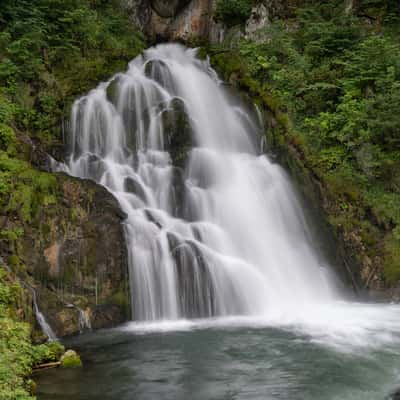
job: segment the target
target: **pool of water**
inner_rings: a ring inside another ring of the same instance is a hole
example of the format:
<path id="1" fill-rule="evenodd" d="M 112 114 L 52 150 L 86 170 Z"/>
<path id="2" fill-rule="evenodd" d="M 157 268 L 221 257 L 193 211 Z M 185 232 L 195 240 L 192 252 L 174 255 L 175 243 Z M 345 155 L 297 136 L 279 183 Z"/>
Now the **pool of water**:
<path id="1" fill-rule="evenodd" d="M 349 336 L 343 336 L 343 332 L 331 332 L 317 335 L 292 326 L 272 327 L 261 322 L 232 319 L 190 322 L 182 321 L 173 323 L 141 324 L 130 323 L 116 329 L 88 333 L 68 340 L 64 344 L 80 352 L 84 365 L 83 369 L 57 369 L 45 371 L 35 376 L 38 386 L 38 400 L 154 400 L 158 399 L 173 400 L 219 400 L 252 399 L 313 400 L 373 400 L 386 399 L 400 384 L 400 343 L 397 337 L 377 338 L 370 335 L 370 341 L 361 341 L 356 337 L 360 332 L 348 332 Z"/>

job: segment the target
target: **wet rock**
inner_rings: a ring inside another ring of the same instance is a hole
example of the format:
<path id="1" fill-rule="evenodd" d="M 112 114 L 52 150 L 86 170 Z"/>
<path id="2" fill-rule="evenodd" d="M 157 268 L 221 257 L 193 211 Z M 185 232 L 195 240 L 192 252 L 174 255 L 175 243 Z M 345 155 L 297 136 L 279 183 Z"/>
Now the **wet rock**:
<path id="1" fill-rule="evenodd" d="M 147 196 L 143 187 L 139 182 L 130 177 L 127 177 L 124 182 L 124 187 L 125 191 L 135 194 L 138 197 L 145 202 L 147 200 Z"/>
<path id="2" fill-rule="evenodd" d="M 175 98 L 169 104 L 167 109 L 162 113 L 162 124 L 163 122 L 165 140 L 167 145 L 166 147 L 170 154 L 173 165 L 179 167 L 184 167 L 189 151 L 193 147 L 192 132 L 190 121 L 185 109 L 185 104 L 181 99 Z"/>
<path id="3" fill-rule="evenodd" d="M 400 400 L 400 389 L 397 390 L 390 394 L 387 398 L 387 400 Z"/>
<path id="4" fill-rule="evenodd" d="M 170 231 L 167 236 L 171 254 L 175 260 L 175 264 L 178 280 L 177 282 L 180 295 L 179 299 L 181 312 L 185 317 L 194 318 L 201 318 L 214 316 L 218 314 L 215 301 L 215 296 L 216 290 L 207 263 L 195 242 L 187 240 L 182 240 Z"/>
<path id="5" fill-rule="evenodd" d="M 174 206 L 172 212 L 174 216 L 179 218 L 183 218 L 185 213 L 185 197 L 186 191 L 184 181 L 184 172 L 182 168 L 174 168 L 172 176 L 171 189 L 171 197 L 172 201 L 171 201 Z"/>
<path id="6" fill-rule="evenodd" d="M 107 100 L 115 105 L 116 105 L 118 98 L 118 92 L 121 78 L 117 76 L 109 83 L 106 89 L 106 94 Z"/>
<path id="7" fill-rule="evenodd" d="M 146 63 L 145 68 L 145 72 L 146 76 L 150 77 L 158 83 L 170 93 L 176 93 L 176 92 L 172 78 L 172 76 L 165 62 L 161 60 L 151 60 Z"/>
<path id="8" fill-rule="evenodd" d="M 120 305 L 110 304 L 104 304 L 95 307 L 92 313 L 91 325 L 93 329 L 97 329 L 105 327 L 105 326 L 110 327 L 116 326 L 124 320 L 123 309 Z"/>

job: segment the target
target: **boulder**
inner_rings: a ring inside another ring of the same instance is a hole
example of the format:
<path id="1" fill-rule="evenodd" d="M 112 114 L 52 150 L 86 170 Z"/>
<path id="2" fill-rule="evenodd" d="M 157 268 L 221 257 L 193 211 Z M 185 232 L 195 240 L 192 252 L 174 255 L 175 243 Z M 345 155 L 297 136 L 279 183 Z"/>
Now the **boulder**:
<path id="1" fill-rule="evenodd" d="M 180 168 L 184 167 L 187 159 L 188 153 L 193 146 L 192 135 L 192 130 L 189 118 L 186 112 L 184 102 L 178 98 L 174 98 L 163 112 L 162 116 L 162 120 L 166 145 L 166 149 L 169 151 L 173 165 Z"/>

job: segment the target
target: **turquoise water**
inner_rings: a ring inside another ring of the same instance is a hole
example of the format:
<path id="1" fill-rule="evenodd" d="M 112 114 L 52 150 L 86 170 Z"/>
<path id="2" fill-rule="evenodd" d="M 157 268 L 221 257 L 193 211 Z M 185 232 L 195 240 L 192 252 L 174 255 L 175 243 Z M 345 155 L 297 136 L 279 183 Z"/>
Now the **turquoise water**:
<path id="1" fill-rule="evenodd" d="M 338 346 L 333 337 L 326 340 L 312 336 L 295 329 L 282 329 L 257 326 L 244 327 L 239 324 L 191 324 L 182 322 L 173 326 L 157 327 L 130 324 L 121 328 L 83 335 L 67 341 L 65 346 L 77 349 L 81 354 L 84 365 L 83 369 L 68 370 L 56 369 L 43 372 L 35 376 L 38 383 L 38 400 L 45 400 L 129 400 L 189 400 L 279 399 L 286 400 L 373 400 L 386 399 L 400 383 L 400 347 L 396 340 L 381 345 L 359 345 Z"/>

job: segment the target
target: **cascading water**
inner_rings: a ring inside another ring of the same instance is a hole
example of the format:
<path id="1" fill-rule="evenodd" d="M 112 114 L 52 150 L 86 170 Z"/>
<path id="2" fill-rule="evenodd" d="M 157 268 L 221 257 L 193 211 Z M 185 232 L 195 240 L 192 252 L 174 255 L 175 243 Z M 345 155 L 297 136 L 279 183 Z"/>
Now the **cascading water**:
<path id="1" fill-rule="evenodd" d="M 53 341 L 57 339 L 56 335 L 47 321 L 45 317 L 38 307 L 36 291 L 33 288 L 29 287 L 32 293 L 33 302 L 33 306 L 35 314 L 37 321 L 38 322 L 43 333 L 47 336 L 49 341 Z"/>
<path id="2" fill-rule="evenodd" d="M 125 223 L 126 243 L 129 252 L 130 282 L 134 321 L 112 330 L 77 339 L 88 351 L 95 366 L 91 373 L 73 375 L 55 374 L 47 388 L 44 375 L 40 399 L 68 398 L 83 399 L 103 397 L 107 392 L 107 399 L 141 399 L 193 400 L 215 399 L 370 400 L 397 398 L 400 385 L 400 307 L 395 304 L 375 304 L 344 301 L 336 292 L 327 268 L 316 254 L 300 207 L 283 170 L 257 150 L 261 129 L 249 113 L 233 101 L 206 62 L 196 59 L 195 52 L 176 45 L 162 45 L 147 51 L 131 63 L 126 73 L 119 74 L 75 102 L 73 109 L 68 164 L 57 166 L 71 174 L 97 181 L 113 193 L 128 216 Z M 157 334 L 169 330 L 168 336 Z"/>
<path id="3" fill-rule="evenodd" d="M 26 282 L 22 280 L 16 276 L 17 281 L 25 288 L 31 292 L 32 294 L 33 310 L 35 314 L 36 319 L 42 331 L 47 337 L 50 342 L 58 339 L 56 335 L 43 314 L 40 310 L 38 305 L 37 298 L 37 294 L 35 289 Z M 0 255 L 0 264 L 4 268 L 10 273 L 13 274 L 12 270 Z"/>
<path id="4" fill-rule="evenodd" d="M 253 315 L 295 312 L 308 304 L 330 302 L 335 298 L 335 292 L 328 280 L 327 272 L 310 246 L 308 230 L 298 203 L 283 170 L 257 151 L 259 128 L 247 111 L 233 103 L 207 62 L 197 59 L 194 52 L 174 43 L 150 49 L 130 63 L 128 71 L 117 75 L 75 102 L 72 112 L 70 148 L 67 170 L 72 175 L 95 180 L 112 192 L 127 215 L 125 227 L 129 259 L 133 320 L 153 320 L 235 315 Z"/>

